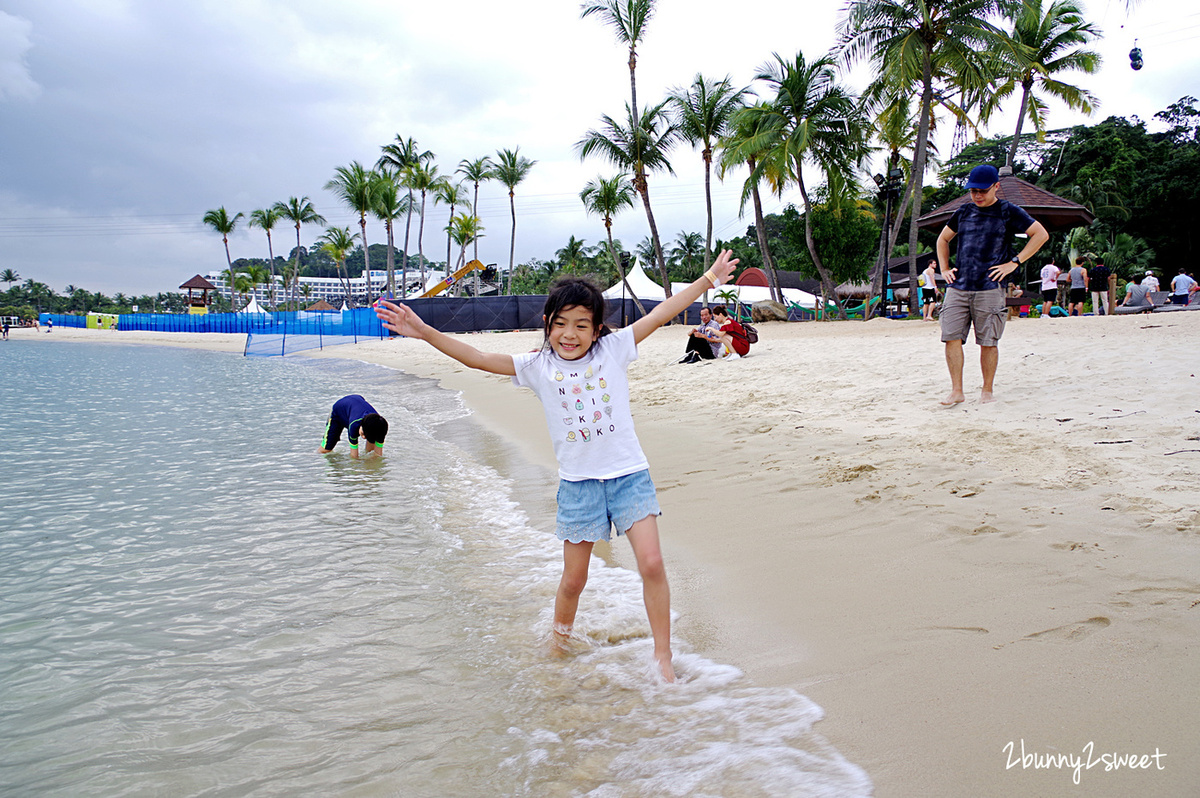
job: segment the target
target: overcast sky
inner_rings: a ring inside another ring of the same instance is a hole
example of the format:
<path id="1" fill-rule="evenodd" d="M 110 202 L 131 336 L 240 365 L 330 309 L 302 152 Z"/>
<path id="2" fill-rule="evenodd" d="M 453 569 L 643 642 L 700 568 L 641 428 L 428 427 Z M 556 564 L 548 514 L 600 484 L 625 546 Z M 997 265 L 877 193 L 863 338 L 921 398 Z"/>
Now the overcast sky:
<path id="1" fill-rule="evenodd" d="M 369 166 L 399 133 L 435 153 L 441 173 L 452 172 L 460 161 L 515 147 L 538 163 L 517 191 L 517 261 L 552 257 L 572 233 L 594 245 L 603 239 L 602 223 L 585 215 L 577 195 L 587 181 L 614 171 L 598 159 L 580 163 L 572 147 L 603 113 L 620 115 L 629 90 L 625 51 L 597 18 L 580 19 L 575 0 L 430 3 L 375 0 L 242 0 L 236 3 L 195 0 L 4 0 L 0 5 L 0 265 L 62 291 L 69 284 L 111 294 L 168 292 L 193 275 L 226 267 L 220 236 L 200 224 L 205 211 L 223 205 L 233 214 L 306 194 L 332 225 L 356 222 L 323 188 L 336 167 L 357 160 Z M 749 86 L 756 68 L 775 53 L 816 58 L 832 45 L 841 0 L 740 0 L 661 0 L 639 53 L 639 103 L 660 100 L 671 87 L 688 85 L 697 72 Z M 1106 58 L 1102 72 L 1074 80 L 1100 96 L 1102 108 L 1090 121 L 1135 114 L 1146 120 L 1185 94 L 1200 94 L 1200 11 L 1193 0 L 1146 0 L 1128 17 L 1122 0 L 1088 0 L 1089 15 L 1107 35 L 1094 46 Z M 652 177 L 650 186 L 660 232 L 667 243 L 683 231 L 704 231 L 703 179 L 699 153 L 678 149 L 671 158 L 677 174 Z M 481 260 L 507 264 L 510 229 L 507 192 L 498 184 L 484 184 L 477 212 L 482 218 Z M 729 238 L 745 231 L 736 205 L 742 174 L 721 185 L 714 180 L 715 235 Z M 640 206 L 616 218 L 613 232 L 631 249 L 649 232 Z M 229 240 L 233 257 L 267 257 L 264 233 L 241 226 Z M 426 216 L 425 253 L 444 261 L 446 210 L 437 208 Z M 1050 126 L 1058 127 L 1088 120 L 1051 103 Z M 275 253 L 286 256 L 295 240 L 286 224 L 275 231 Z M 1146 67 L 1133 73 L 1126 56 L 1138 36 Z M 995 119 L 989 132 L 1011 131 L 1015 116 Z M 369 223 L 369 242 L 383 242 L 382 224 Z M 308 246 L 322 230 L 306 226 L 302 241 Z M 847 79 L 860 89 L 865 72 L 858 70 Z M 795 199 L 771 200 L 769 212 Z"/>

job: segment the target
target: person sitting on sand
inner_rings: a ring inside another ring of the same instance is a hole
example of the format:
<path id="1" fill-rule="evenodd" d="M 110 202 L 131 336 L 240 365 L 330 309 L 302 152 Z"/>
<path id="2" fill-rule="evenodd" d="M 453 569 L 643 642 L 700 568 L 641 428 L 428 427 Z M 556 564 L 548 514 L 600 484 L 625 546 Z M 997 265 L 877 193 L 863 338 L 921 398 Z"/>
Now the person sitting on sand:
<path id="1" fill-rule="evenodd" d="M 670 592 L 662 560 L 657 521 L 661 512 L 647 461 L 633 428 L 627 367 L 638 357 L 638 345 L 659 327 L 681 313 L 704 292 L 727 281 L 738 263 L 726 249 L 702 277 L 680 290 L 628 326 L 612 334 L 604 327 L 605 301 L 601 289 L 586 279 L 567 276 L 553 283 L 543 311 L 544 341 L 538 351 L 516 355 L 478 350 L 459 337 L 446 335 L 425 323 L 407 306 L 384 301 L 375 310 L 385 327 L 407 337 L 424 340 L 440 352 L 470 368 L 511 377 L 514 385 L 530 388 L 541 401 L 559 465 L 557 536 L 563 543 L 563 571 L 555 598 L 551 640 L 564 653 L 572 637 L 580 596 L 587 581 L 594 543 L 610 540 L 613 527 L 630 541 L 643 583 L 642 593 L 653 642 L 653 655 L 663 680 L 675 682 L 670 637 Z"/>
<path id="2" fill-rule="evenodd" d="M 1003 287 L 1009 274 L 1040 250 L 1049 237 L 1044 227 L 1019 206 L 998 198 L 999 176 L 997 168 L 981 164 L 972 169 L 966 186 L 971 200 L 957 209 L 939 235 L 936 250 L 941 273 L 947 284 L 941 315 L 941 338 L 945 345 L 945 356 L 952 383 L 951 392 L 940 404 L 950 406 L 963 402 L 963 344 L 972 325 L 979 348 L 983 381 L 981 402 L 993 402 L 993 383 L 998 361 L 998 342 L 1003 332 L 1006 306 Z M 1029 238 L 1019 255 L 1013 255 L 1010 242 L 1017 233 L 1025 233 Z M 955 237 L 959 238 L 955 267 L 951 268 L 949 246 Z"/>
<path id="3" fill-rule="evenodd" d="M 365 442 L 364 455 L 377 451 L 381 457 L 383 444 L 388 431 L 388 422 L 360 395 L 346 395 L 334 404 L 327 425 L 320 453 L 330 453 L 339 442 L 342 431 L 346 429 L 351 449 L 350 456 L 356 460 L 359 456 L 359 442 L 360 436 Z"/>
<path id="4" fill-rule="evenodd" d="M 712 319 L 712 312 L 709 308 L 705 307 L 700 310 L 700 324 L 689 333 L 685 354 L 679 363 L 694 363 L 700 360 L 711 360 L 717 358 L 721 349 L 720 326 Z"/>
<path id="5" fill-rule="evenodd" d="M 1126 295 L 1121 305 L 1131 307 L 1153 307 L 1154 303 L 1149 288 L 1144 284 L 1147 282 L 1144 275 L 1136 275 L 1126 284 Z"/>
<path id="6" fill-rule="evenodd" d="M 727 357 L 743 357 L 749 354 L 750 343 L 744 328 L 737 320 L 732 318 L 724 305 L 717 305 L 713 311 L 716 321 L 720 328 L 722 344 L 730 351 Z"/>

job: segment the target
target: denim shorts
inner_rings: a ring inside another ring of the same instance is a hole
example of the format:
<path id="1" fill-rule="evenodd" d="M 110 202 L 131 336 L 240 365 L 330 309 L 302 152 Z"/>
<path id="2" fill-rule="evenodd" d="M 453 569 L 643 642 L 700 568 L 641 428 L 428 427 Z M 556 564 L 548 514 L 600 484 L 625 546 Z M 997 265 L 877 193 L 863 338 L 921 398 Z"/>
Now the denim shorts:
<path id="1" fill-rule="evenodd" d="M 579 481 L 560 480 L 557 496 L 557 538 L 574 543 L 611 540 L 611 527 L 615 527 L 618 535 L 624 534 L 637 522 L 651 515 L 661 515 L 655 488 L 647 469 L 631 474 L 610 479 L 591 479 Z"/>

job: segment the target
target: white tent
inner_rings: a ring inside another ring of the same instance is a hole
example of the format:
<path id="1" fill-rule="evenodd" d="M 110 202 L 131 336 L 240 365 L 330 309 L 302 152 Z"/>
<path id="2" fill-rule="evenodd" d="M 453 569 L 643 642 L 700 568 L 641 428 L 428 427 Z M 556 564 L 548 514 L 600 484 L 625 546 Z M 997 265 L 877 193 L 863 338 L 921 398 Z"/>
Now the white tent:
<path id="1" fill-rule="evenodd" d="M 244 314 L 269 315 L 257 302 L 256 298 L 252 297 L 250 302 L 239 312 Z"/>
<path id="2" fill-rule="evenodd" d="M 717 297 L 718 293 L 730 292 L 737 296 L 741 303 L 747 304 L 771 298 L 770 288 L 761 286 L 743 286 L 728 284 L 714 290 L 706 291 L 698 301 L 707 301 L 709 305 L 725 303 L 726 299 Z M 640 263 L 636 263 L 628 270 L 627 277 L 630 286 L 639 299 L 657 301 L 665 300 L 665 293 L 660 285 L 645 273 Z M 786 301 L 799 304 L 804 307 L 813 308 L 817 306 L 817 298 L 812 294 L 796 289 L 784 288 L 783 293 Z M 628 292 L 619 280 L 603 292 L 606 299 L 614 300 L 629 296 Z M 677 293 L 686 287 L 687 283 L 676 283 L 672 282 L 672 292 Z"/>

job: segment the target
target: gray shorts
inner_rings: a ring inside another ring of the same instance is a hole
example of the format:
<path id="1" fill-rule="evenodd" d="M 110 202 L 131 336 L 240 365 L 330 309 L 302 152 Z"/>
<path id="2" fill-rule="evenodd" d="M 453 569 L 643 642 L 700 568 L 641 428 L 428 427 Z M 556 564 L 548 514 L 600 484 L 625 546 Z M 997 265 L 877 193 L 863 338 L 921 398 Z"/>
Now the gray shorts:
<path id="1" fill-rule="evenodd" d="M 979 291 L 965 291 L 947 287 L 940 316 L 941 328 L 941 341 L 946 342 L 956 340 L 965 342 L 970 328 L 974 326 L 976 343 L 981 346 L 997 346 L 1004 329 L 1007 315 L 1004 292 L 1001 288 Z"/>

